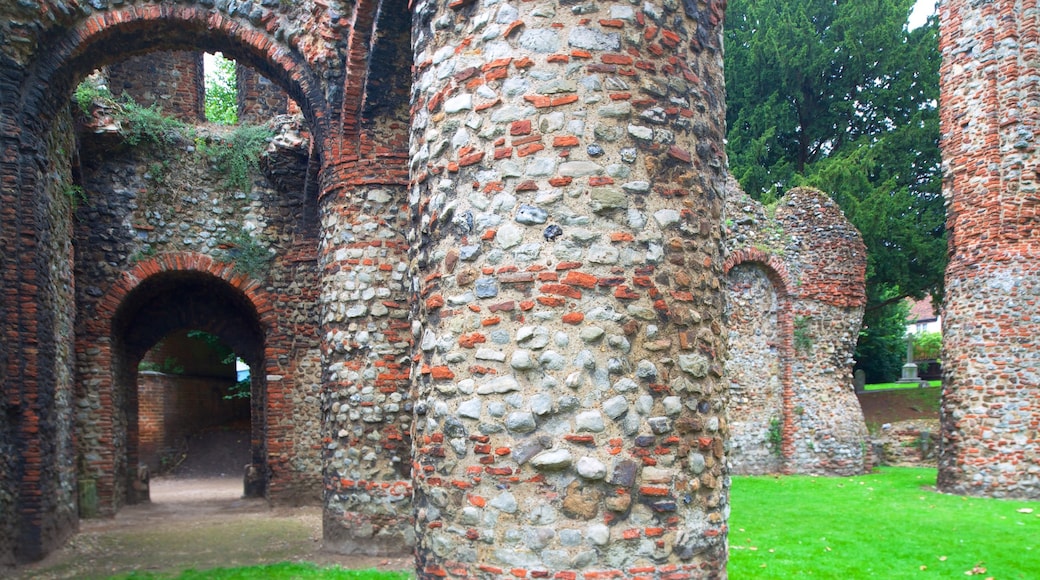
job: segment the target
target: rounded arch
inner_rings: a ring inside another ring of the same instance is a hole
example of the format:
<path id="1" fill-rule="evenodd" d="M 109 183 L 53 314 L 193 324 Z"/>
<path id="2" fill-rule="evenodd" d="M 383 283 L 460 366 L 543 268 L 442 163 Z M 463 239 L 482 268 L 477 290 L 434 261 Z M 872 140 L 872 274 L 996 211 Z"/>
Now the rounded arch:
<path id="1" fill-rule="evenodd" d="M 113 514 L 121 505 L 142 499 L 135 492 L 138 458 L 138 363 L 158 341 L 176 330 L 203 330 L 219 337 L 252 368 L 250 412 L 251 454 L 247 495 L 263 495 L 267 489 L 268 401 L 267 372 L 278 363 L 269 338 L 278 332 L 278 320 L 270 298 L 257 281 L 235 271 L 233 265 L 196 253 L 170 253 L 143 260 L 121 275 L 102 296 L 85 334 L 96 339 L 96 344 L 79 345 L 85 356 L 80 362 L 78 397 L 82 406 L 91 410 L 79 418 L 81 433 L 79 448 L 81 476 L 96 480 L 101 514 Z"/>
<path id="2" fill-rule="evenodd" d="M 265 75 L 287 92 L 299 105 L 312 129 L 316 143 L 324 143 L 329 134 L 329 123 L 333 109 L 327 101 L 321 71 L 314 69 L 298 44 L 280 42 L 271 33 L 212 9 L 188 5 L 151 4 L 130 6 L 93 13 L 41 47 L 40 56 L 25 81 L 23 93 L 28 96 L 23 111 L 33 111 L 47 124 L 65 104 L 64 99 L 55 99 L 53 95 L 70 93 L 75 83 L 95 69 L 125 57 L 161 50 L 205 50 L 220 51 Z"/>
<path id="3" fill-rule="evenodd" d="M 755 248 L 744 248 L 733 252 L 728 256 L 723 265 L 724 274 L 729 277 L 734 268 L 744 265 L 754 266 L 769 280 L 776 292 L 777 312 L 776 326 L 779 337 L 777 345 L 778 360 L 780 367 L 780 413 L 781 417 L 780 432 L 780 469 L 785 472 L 790 471 L 788 463 L 795 453 L 794 441 L 797 428 L 795 416 L 793 366 L 796 350 L 794 344 L 794 301 L 796 296 L 793 291 L 792 278 L 787 266 L 779 257 Z"/>
<path id="4" fill-rule="evenodd" d="M 791 286 L 791 276 L 785 263 L 776 256 L 755 248 L 744 248 L 734 252 L 728 256 L 723 265 L 724 274 L 728 275 L 732 268 L 738 265 L 750 262 L 758 264 L 773 284 L 777 291 L 778 297 L 787 298 L 792 297 Z"/>

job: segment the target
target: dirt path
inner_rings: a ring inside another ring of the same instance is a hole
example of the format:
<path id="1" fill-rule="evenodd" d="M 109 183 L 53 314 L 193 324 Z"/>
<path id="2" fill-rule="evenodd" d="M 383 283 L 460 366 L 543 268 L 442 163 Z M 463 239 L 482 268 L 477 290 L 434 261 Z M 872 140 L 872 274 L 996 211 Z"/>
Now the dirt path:
<path id="1" fill-rule="evenodd" d="M 174 479 L 159 477 L 151 482 L 151 503 L 125 507 L 115 518 L 83 520 L 78 534 L 64 547 L 40 562 L 14 570 L 14 578 L 98 578 L 138 571 L 171 573 L 190 568 L 200 569 L 272 563 L 284 561 L 305 562 L 356 569 L 411 570 L 412 558 L 347 557 L 321 551 L 321 507 L 270 508 L 263 499 L 241 499 L 242 484 L 239 478 Z"/>

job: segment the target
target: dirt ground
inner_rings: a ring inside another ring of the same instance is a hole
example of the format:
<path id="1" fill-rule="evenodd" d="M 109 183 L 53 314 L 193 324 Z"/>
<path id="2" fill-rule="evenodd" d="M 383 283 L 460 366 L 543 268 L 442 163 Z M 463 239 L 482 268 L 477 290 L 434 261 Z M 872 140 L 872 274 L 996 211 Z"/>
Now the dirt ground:
<path id="1" fill-rule="evenodd" d="M 353 569 L 412 570 L 412 558 L 344 556 L 322 551 L 322 511 L 320 506 L 271 508 L 264 499 L 242 499 L 242 467 L 249 459 L 249 427 L 236 425 L 229 428 L 211 429 L 187 441 L 186 453 L 171 473 L 153 478 L 150 485 L 151 502 L 125 507 L 113 518 L 81 520 L 79 533 L 65 546 L 40 562 L 15 569 L 13 578 L 35 579 L 100 578 L 137 571 L 171 574 L 182 570 L 265 564 L 287 561 L 332 565 Z M 11 571 L 0 570 L 0 577 L 11 577 Z"/>
<path id="2" fill-rule="evenodd" d="M 200 569 L 273 563 L 284 561 L 303 562 L 357 569 L 410 570 L 412 558 L 386 558 L 337 555 L 321 551 L 321 506 L 271 509 L 263 499 L 241 499 L 242 483 L 239 478 L 166 478 L 152 480 L 151 503 L 125 507 L 115 518 L 83 520 L 78 534 L 64 547 L 40 562 L 14 570 L 14 578 L 64 579 L 69 578 L 99 578 L 136 571 L 171 573 L 190 568 Z"/>
<path id="3" fill-rule="evenodd" d="M 865 421 L 872 430 L 884 424 L 904 421 L 938 419 L 938 407 L 942 388 L 932 387 L 920 389 L 905 389 L 857 393 L 864 415 Z"/>

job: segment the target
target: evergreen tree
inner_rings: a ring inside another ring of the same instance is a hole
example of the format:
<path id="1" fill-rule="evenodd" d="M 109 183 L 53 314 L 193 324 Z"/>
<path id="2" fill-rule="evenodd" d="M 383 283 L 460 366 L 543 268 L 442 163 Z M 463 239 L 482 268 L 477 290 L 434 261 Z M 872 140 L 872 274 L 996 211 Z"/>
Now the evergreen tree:
<path id="1" fill-rule="evenodd" d="M 831 195 L 862 234 L 868 250 L 867 305 L 862 336 L 857 349 L 857 364 L 876 380 L 900 369 L 904 325 L 892 323 L 900 314 L 897 305 L 908 297 L 941 296 L 946 257 L 939 149 L 938 98 L 938 24 L 934 17 L 925 25 L 909 32 L 905 23 L 915 0 L 731 0 L 727 11 L 726 58 L 728 153 L 731 171 L 750 195 L 769 202 L 797 184 L 815 186 Z"/>

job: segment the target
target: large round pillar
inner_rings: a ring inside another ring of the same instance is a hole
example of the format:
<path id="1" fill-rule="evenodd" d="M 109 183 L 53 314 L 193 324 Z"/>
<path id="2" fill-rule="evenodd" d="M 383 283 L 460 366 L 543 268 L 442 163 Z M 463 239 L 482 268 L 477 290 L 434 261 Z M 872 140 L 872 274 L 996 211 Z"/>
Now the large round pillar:
<path id="1" fill-rule="evenodd" d="M 516 2 L 487 3 L 462 1 L 415 3 L 410 196 L 416 225 L 409 242 L 415 257 L 416 420 L 413 458 L 419 578 L 590 577 L 724 577 L 729 487 L 725 466 L 725 390 L 721 384 L 724 354 L 719 218 L 724 184 L 724 94 L 720 38 L 724 3 L 603 2 L 596 5 Z"/>
<path id="2" fill-rule="evenodd" d="M 410 324 L 408 317 L 407 248 L 404 238 L 408 219 L 403 182 L 403 159 L 390 157 L 377 162 L 345 163 L 326 174 L 326 187 L 320 201 L 320 241 L 322 348 L 322 410 L 324 485 L 324 549 L 347 554 L 406 555 L 413 550 L 410 467 L 412 405 L 409 380 Z"/>
<path id="3" fill-rule="evenodd" d="M 1037 135 L 1040 131 L 1040 83 L 1035 72 L 1040 63 L 1036 47 L 1040 39 L 1037 22 L 1040 12 L 1035 2 L 949 0 L 940 5 L 942 67 L 941 72 L 941 109 L 944 192 L 948 202 L 949 265 L 947 269 L 943 315 L 943 364 L 942 447 L 937 484 L 945 492 L 1002 497 L 1040 498 L 1040 351 L 1036 347 L 1040 329 L 1040 248 Z"/>

